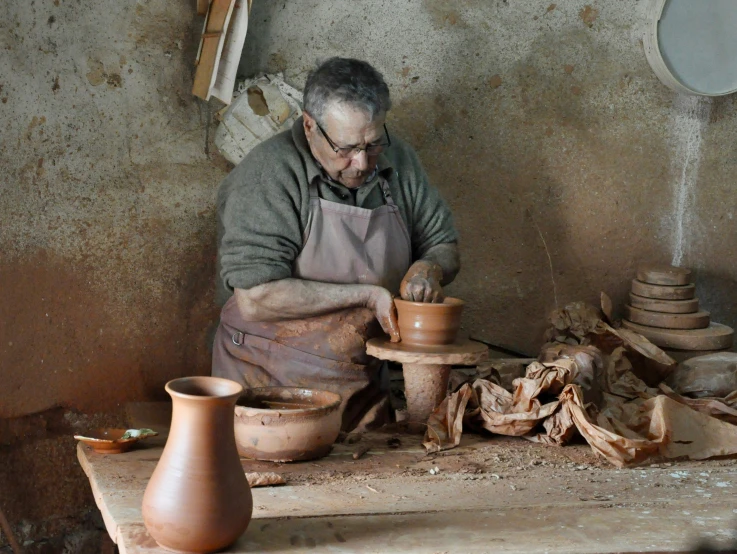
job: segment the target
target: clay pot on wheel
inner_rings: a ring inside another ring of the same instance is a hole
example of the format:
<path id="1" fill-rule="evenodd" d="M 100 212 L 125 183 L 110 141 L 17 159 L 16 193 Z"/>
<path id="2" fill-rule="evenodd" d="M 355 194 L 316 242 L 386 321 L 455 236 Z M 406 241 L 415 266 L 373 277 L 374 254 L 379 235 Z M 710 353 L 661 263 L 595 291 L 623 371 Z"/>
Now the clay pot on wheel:
<path id="1" fill-rule="evenodd" d="M 231 544 L 246 530 L 252 515 L 252 496 L 236 448 L 233 426 L 234 406 L 244 388 L 232 380 L 213 377 L 188 377 L 169 381 L 165 387 L 173 402 L 171 429 L 164 450 L 145 491 L 142 508 L 144 523 L 150 535 L 164 549 L 185 553 L 208 553 L 220 550 Z"/>
<path id="2" fill-rule="evenodd" d="M 456 298 L 446 298 L 443 303 L 424 303 L 407 301 L 395 298 L 395 304 L 397 309 L 399 329 L 402 343 L 424 346 L 447 345 L 455 342 L 461 322 L 461 315 L 465 303 L 461 300 Z"/>

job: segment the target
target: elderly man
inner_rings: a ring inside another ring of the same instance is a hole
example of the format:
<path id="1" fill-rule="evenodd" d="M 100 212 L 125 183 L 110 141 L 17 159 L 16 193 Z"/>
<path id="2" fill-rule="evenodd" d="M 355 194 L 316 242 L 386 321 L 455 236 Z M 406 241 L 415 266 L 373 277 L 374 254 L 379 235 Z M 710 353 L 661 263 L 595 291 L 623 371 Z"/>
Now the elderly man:
<path id="1" fill-rule="evenodd" d="M 309 74 L 304 91 L 304 115 L 291 129 L 260 144 L 233 170 L 220 186 L 218 206 L 222 235 L 219 252 L 222 282 L 233 294 L 223 308 L 213 350 L 213 375 L 234 379 L 248 388 L 267 386 L 295 386 L 331 390 L 342 395 L 343 430 L 372 427 L 388 422 L 388 378 L 385 364 L 366 355 L 365 341 L 384 332 L 394 341 L 400 340 L 393 300 L 398 292 L 404 299 L 425 302 L 443 301 L 442 287 L 452 281 L 459 270 L 457 236 L 448 207 L 435 188 L 431 187 L 414 150 L 386 130 L 385 118 L 391 106 L 389 90 L 380 73 L 364 61 L 332 57 Z"/>

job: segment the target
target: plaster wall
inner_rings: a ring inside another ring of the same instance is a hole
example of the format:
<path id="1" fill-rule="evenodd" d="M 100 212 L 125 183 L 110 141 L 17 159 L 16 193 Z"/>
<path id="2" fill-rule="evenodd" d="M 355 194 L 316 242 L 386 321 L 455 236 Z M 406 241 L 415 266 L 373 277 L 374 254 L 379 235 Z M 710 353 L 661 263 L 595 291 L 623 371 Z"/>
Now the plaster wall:
<path id="1" fill-rule="evenodd" d="M 641 262 L 677 263 L 695 270 L 698 296 L 717 322 L 737 325 L 734 285 L 737 272 L 732 261 L 737 241 L 731 231 L 737 205 L 732 189 L 737 161 L 737 104 L 734 96 L 712 99 L 681 96 L 660 84 L 646 61 L 641 40 L 647 2 L 627 0 L 617 2 L 478 0 L 404 0 L 400 2 L 311 1 L 255 3 L 241 68 L 245 74 L 284 70 L 287 80 L 300 87 L 316 60 L 335 55 L 360 57 L 375 63 L 390 84 L 394 106 L 389 118 L 390 130 L 410 140 L 423 160 L 432 182 L 441 189 L 454 211 L 461 234 L 463 269 L 451 292 L 470 301 L 464 324 L 471 335 L 521 353 L 536 354 L 549 310 L 578 299 L 597 304 L 600 291 L 608 292 L 618 309 L 625 301 L 636 266 Z"/>
<path id="2" fill-rule="evenodd" d="M 0 38 L 2 169 L 0 205 L 0 367 L 4 378 L 0 394 L 0 417 L 13 417 L 62 405 L 88 411 L 109 409 L 128 400 L 156 396 L 170 377 L 210 370 L 206 333 L 218 315 L 213 306 L 215 191 L 224 172 L 208 159 L 206 142 L 208 114 L 205 107 L 191 97 L 192 65 L 201 22 L 190 5 L 153 0 L 137 2 L 36 0 L 10 3 Z"/>
<path id="3" fill-rule="evenodd" d="M 194 59 L 202 20 L 194 14 L 194 2 L 139 1 L 32 0 L 6 3 L 0 31 L 0 504 L 28 551 L 62 552 L 57 537 L 85 524 L 95 532 L 87 514 L 95 506 L 86 480 L 76 461 L 73 433 L 102 424 L 121 426 L 120 409 L 126 401 L 163 397 L 163 383 L 176 376 L 209 372 L 208 334 L 218 317 L 213 298 L 215 254 L 215 192 L 225 171 L 208 153 L 208 107 L 190 96 Z M 64 547 L 69 552 L 82 552 L 80 545 Z"/>
<path id="4" fill-rule="evenodd" d="M 717 321 L 737 325 L 733 291 L 737 271 L 732 261 L 737 243 L 733 231 L 737 200 L 732 190 L 737 160 L 737 105 L 733 97 L 711 100 L 683 98 L 659 83 L 646 63 L 639 37 L 645 2 L 471 0 L 255 1 L 242 66 L 244 74 L 284 70 L 287 80 L 300 88 L 315 60 L 337 54 L 368 59 L 386 75 L 394 100 L 389 129 L 414 143 L 432 180 L 450 201 L 460 230 L 464 268 L 451 292 L 471 302 L 464 325 L 474 336 L 525 354 L 537 351 L 547 312 L 572 300 L 596 302 L 602 289 L 621 305 L 638 262 L 678 262 L 696 269 L 698 295 Z M 0 417 L 13 423 L 0 428 L 0 457 L 53 483 L 60 467 L 69 467 L 64 487 L 26 496 L 9 468 L 0 477 L 13 498 L 0 498 L 13 522 L 72 516 L 92 502 L 88 493 L 64 497 L 86 483 L 74 464 L 58 465 L 74 456 L 70 435 L 77 412 L 114 412 L 127 401 L 160 398 L 167 379 L 209 371 L 209 337 L 218 315 L 214 300 L 216 188 L 228 169 L 211 146 L 213 107 L 190 96 L 194 58 L 202 22 L 194 13 L 194 1 L 33 0 L 9 3 L 0 28 Z M 28 433 L 19 417 L 46 412 Z"/>

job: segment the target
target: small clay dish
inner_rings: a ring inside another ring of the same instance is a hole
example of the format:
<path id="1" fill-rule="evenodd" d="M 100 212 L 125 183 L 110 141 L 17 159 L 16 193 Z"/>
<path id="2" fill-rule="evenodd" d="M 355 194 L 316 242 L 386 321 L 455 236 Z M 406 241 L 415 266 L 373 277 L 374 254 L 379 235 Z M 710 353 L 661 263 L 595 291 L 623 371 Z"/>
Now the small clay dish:
<path id="1" fill-rule="evenodd" d="M 342 420 L 340 395 L 328 391 L 290 387 L 265 387 L 245 390 L 235 408 L 235 434 L 238 451 L 241 456 L 254 459 L 281 462 L 309 460 L 326 456 L 330 451 L 340 431 Z"/>
<path id="2" fill-rule="evenodd" d="M 453 344 L 456 340 L 461 321 L 461 315 L 465 304 L 462 300 L 455 298 L 446 298 L 443 303 L 427 303 L 406 301 L 399 299 L 395 299 L 398 316 L 399 331 L 402 342 L 411 345 L 432 346 Z"/>
<path id="3" fill-rule="evenodd" d="M 81 435 L 75 435 L 74 438 L 92 447 L 95 452 L 109 454 L 116 454 L 128 451 L 137 442 L 145 438 L 158 435 L 158 433 L 150 429 L 98 428 L 100 429 L 93 429 Z"/>

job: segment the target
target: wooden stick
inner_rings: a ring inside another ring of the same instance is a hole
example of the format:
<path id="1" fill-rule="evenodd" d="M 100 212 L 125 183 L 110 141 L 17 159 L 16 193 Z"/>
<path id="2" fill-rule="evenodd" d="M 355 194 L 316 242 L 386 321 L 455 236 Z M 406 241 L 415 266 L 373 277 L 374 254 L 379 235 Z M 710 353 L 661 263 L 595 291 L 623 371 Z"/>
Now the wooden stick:
<path id="1" fill-rule="evenodd" d="M 370 450 L 370 445 L 364 444 L 356 449 L 353 453 L 352 456 L 353 459 L 356 460 L 360 459 L 362 456 Z"/>
<path id="2" fill-rule="evenodd" d="M 13 533 L 9 523 L 1 509 L 0 510 L 0 526 L 5 534 L 12 549 L 15 554 L 22 554 L 23 550 L 17 541 Z"/>
<path id="3" fill-rule="evenodd" d="M 202 37 L 199 57 L 197 61 L 192 93 L 197 96 L 207 101 L 211 81 L 217 59 L 217 50 L 221 35 L 225 30 L 225 20 L 231 5 L 236 0 L 213 0 L 210 6 L 205 31 Z"/>

